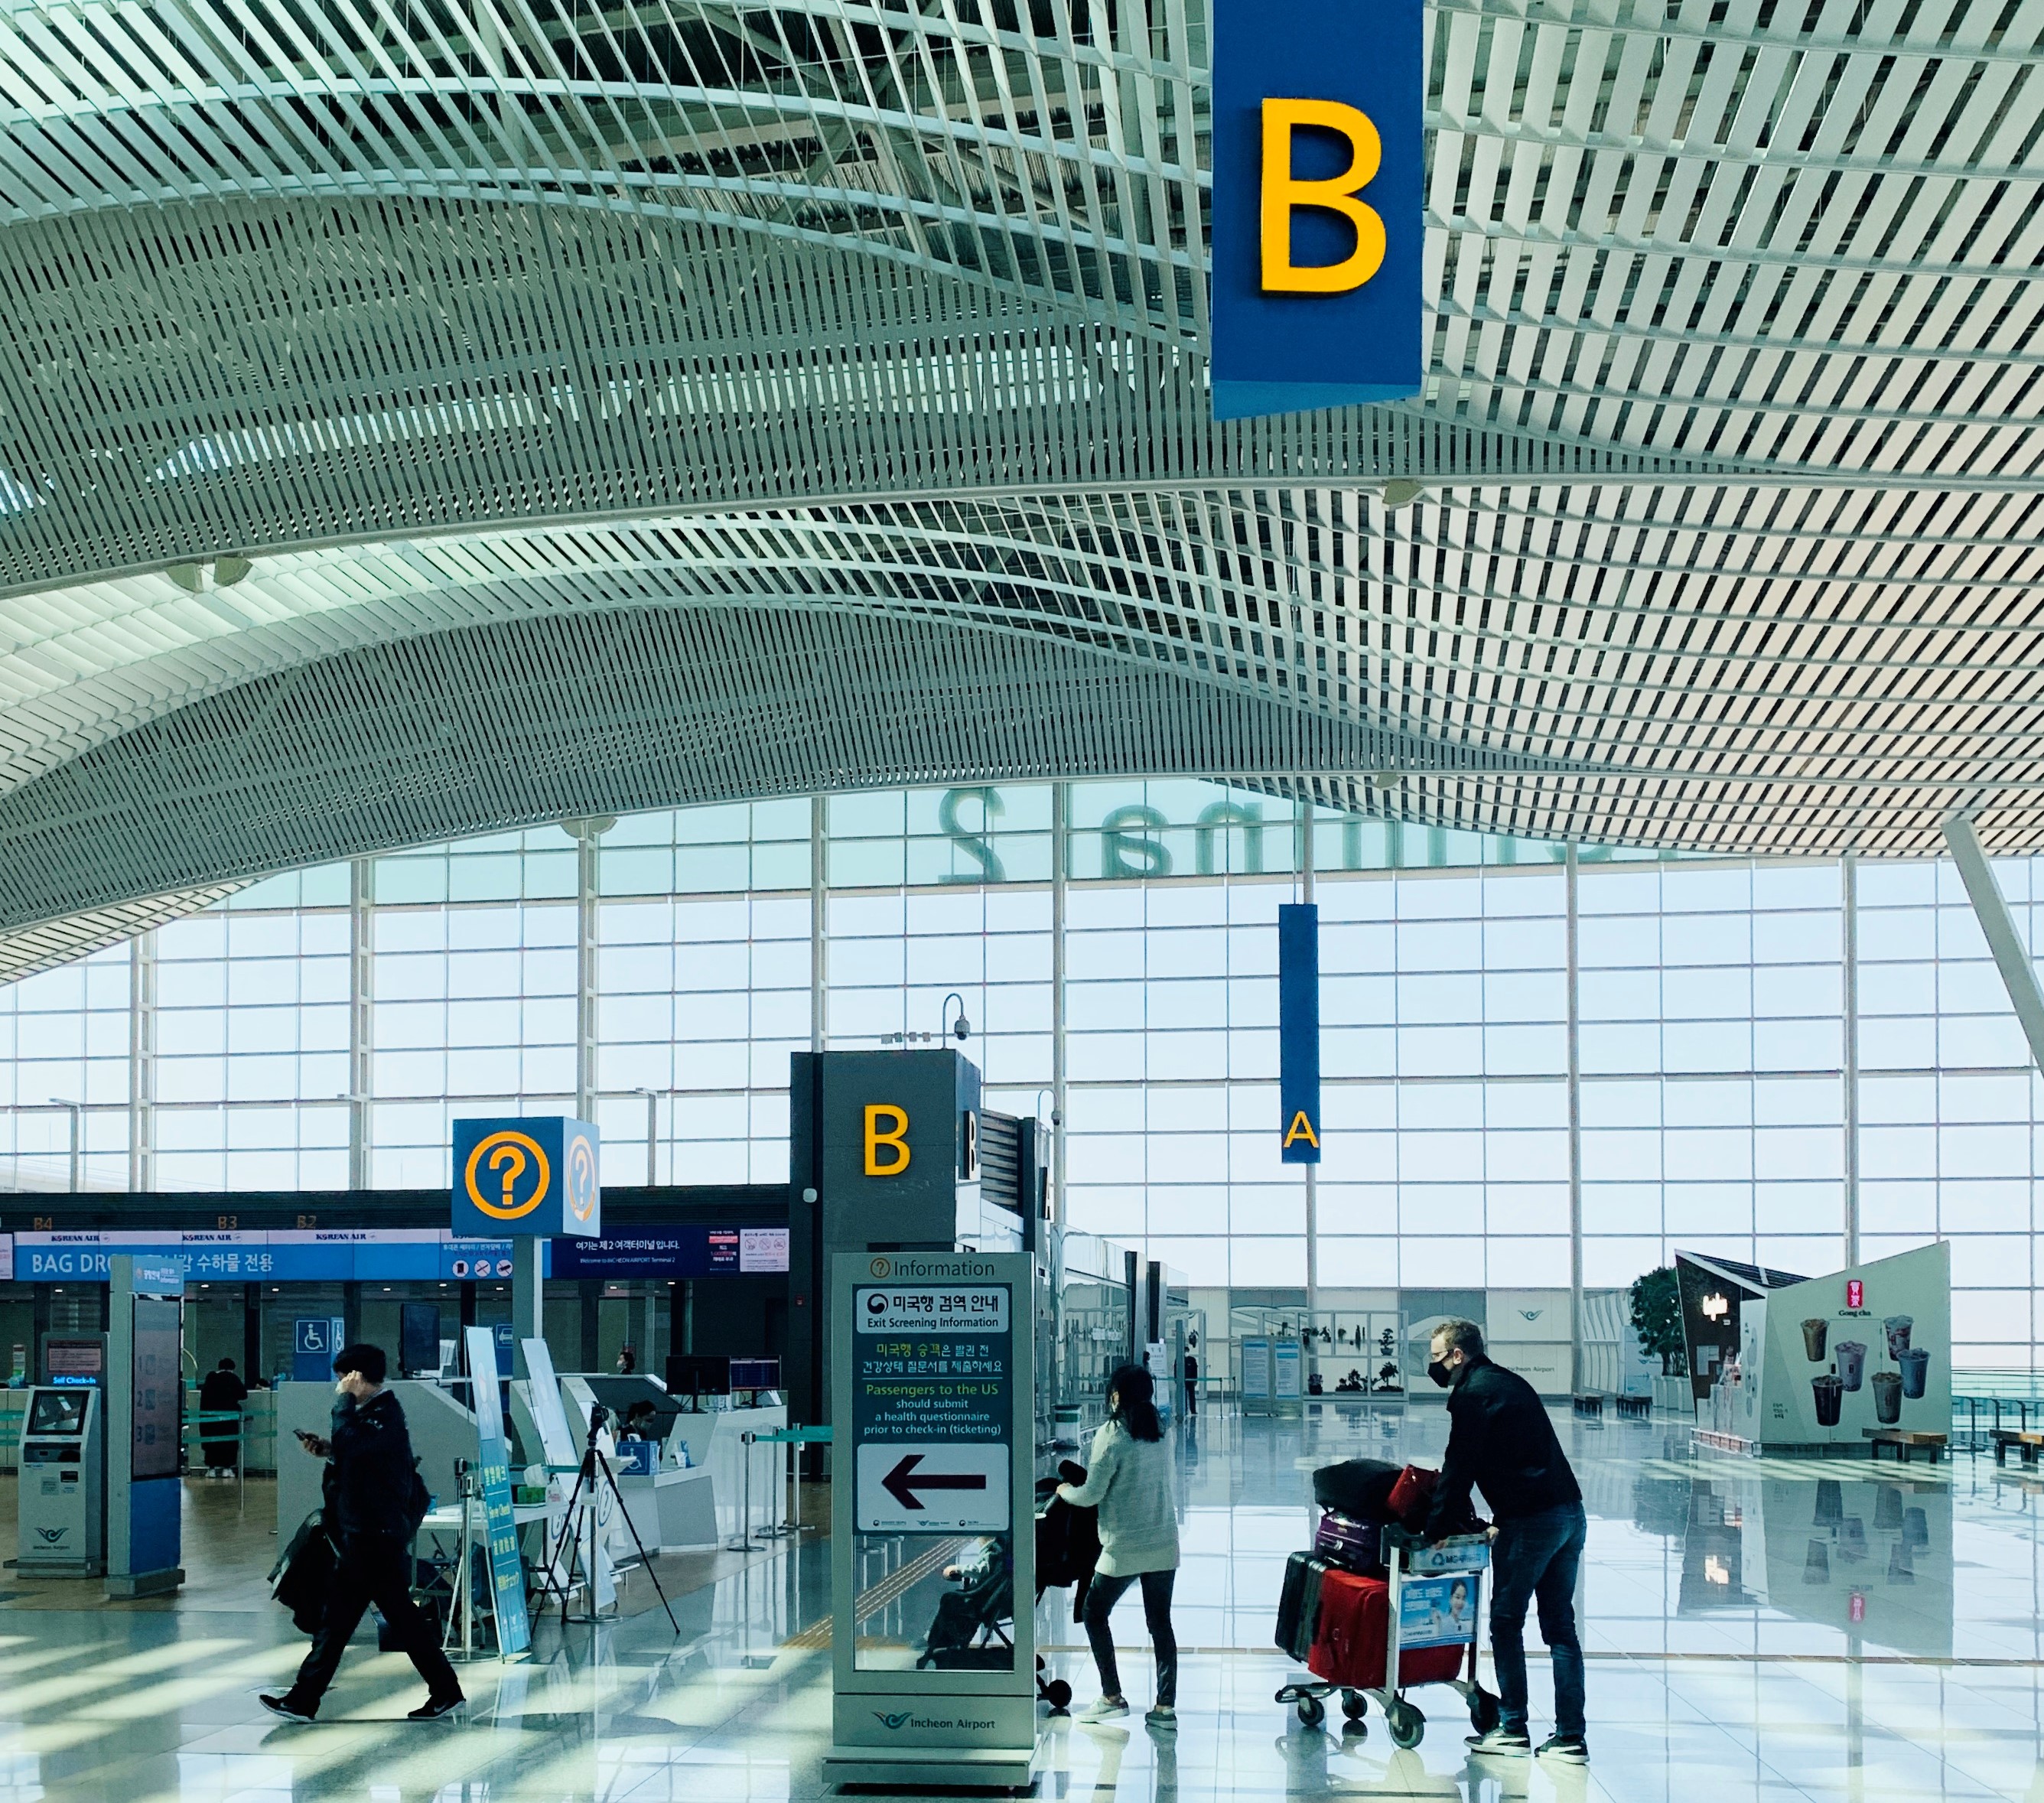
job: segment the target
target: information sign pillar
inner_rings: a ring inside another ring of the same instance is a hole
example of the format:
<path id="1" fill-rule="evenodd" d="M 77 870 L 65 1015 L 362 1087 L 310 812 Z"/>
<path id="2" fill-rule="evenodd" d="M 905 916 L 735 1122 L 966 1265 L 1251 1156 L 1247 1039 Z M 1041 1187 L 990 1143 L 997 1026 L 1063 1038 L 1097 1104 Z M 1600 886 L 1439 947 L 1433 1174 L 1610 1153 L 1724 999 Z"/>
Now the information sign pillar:
<path id="1" fill-rule="evenodd" d="M 182 1272 L 176 1265 L 123 1254 L 110 1259 L 106 1497 L 106 1595 L 124 1599 L 172 1591 L 182 1586 L 180 1451 Z"/>
<path id="2" fill-rule="evenodd" d="M 832 1460 L 833 1742 L 824 1768 L 832 1782 L 1026 1787 L 1036 1742 L 1033 1470 L 1035 1270 L 1028 1254 L 842 1253 L 834 1260 L 830 1288 L 833 1412 L 838 1456 Z"/>

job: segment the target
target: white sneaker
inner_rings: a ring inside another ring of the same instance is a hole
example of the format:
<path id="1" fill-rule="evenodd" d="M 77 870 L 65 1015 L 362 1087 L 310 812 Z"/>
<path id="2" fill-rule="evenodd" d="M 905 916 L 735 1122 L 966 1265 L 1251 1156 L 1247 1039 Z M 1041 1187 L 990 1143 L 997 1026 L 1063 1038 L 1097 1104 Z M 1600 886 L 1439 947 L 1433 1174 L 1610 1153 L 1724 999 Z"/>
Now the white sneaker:
<path id="1" fill-rule="evenodd" d="M 1077 1719 L 1082 1723 L 1090 1723 L 1128 1717 L 1130 1713 L 1129 1706 L 1124 1700 L 1114 1700 L 1104 1697 L 1097 1700 L 1080 1713 Z"/>

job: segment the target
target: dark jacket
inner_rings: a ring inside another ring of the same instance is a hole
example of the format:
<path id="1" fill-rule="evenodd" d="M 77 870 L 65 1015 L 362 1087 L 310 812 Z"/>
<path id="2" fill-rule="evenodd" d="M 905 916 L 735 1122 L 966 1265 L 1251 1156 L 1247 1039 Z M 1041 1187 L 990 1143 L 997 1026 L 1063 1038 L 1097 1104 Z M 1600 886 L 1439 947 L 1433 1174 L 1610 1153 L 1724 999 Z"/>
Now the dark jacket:
<path id="1" fill-rule="evenodd" d="M 332 1414 L 329 1472 L 324 1488 L 328 1526 L 342 1544 L 364 1537 L 407 1540 L 417 1528 L 412 1509 L 414 1460 L 403 1412 L 394 1393 L 383 1390 L 362 1406 L 345 1397 Z"/>
<path id="2" fill-rule="evenodd" d="M 1450 1433 L 1441 1477 L 1435 1490 L 1427 1532 L 1432 1536 L 1466 1509 L 1472 1483 L 1480 1489 L 1493 1517 L 1500 1521 L 1519 1519 L 1581 1501 L 1581 1493 L 1539 1397 L 1523 1378 L 1479 1355 L 1460 1369 L 1448 1398 Z"/>

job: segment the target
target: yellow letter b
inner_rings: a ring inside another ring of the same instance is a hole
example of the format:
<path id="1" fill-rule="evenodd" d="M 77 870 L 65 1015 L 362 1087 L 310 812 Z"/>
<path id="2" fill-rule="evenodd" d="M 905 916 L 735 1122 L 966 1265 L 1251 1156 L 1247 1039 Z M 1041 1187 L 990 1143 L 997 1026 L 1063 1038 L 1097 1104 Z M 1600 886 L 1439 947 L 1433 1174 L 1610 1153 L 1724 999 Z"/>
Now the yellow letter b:
<path id="1" fill-rule="evenodd" d="M 906 1141 L 909 1119 L 905 1109 L 893 1104 L 868 1105 L 865 1109 L 864 1172 L 867 1176 L 889 1177 L 901 1174 L 910 1166 L 911 1153 Z M 883 1163 L 881 1155 L 883 1150 L 895 1155 Z M 888 1122 L 886 1131 L 881 1130 L 883 1117 Z"/>
<path id="2" fill-rule="evenodd" d="M 1381 157 L 1381 136 L 1372 121 L 1360 110 L 1342 103 L 1312 99 L 1266 98 L 1262 104 L 1262 171 L 1261 204 L 1262 288 L 1266 291 L 1327 294 L 1351 290 L 1367 282 L 1381 266 L 1386 250 L 1386 229 L 1377 211 L 1353 197 L 1378 174 Z M 1347 258 L 1334 264 L 1297 267 L 1291 260 L 1292 213 L 1302 206 L 1331 211 L 1348 220 L 1355 232 L 1355 248 Z M 1344 173 L 1327 179 L 1296 179 L 1292 172 L 1292 137 L 1295 126 L 1324 127 L 1348 139 L 1351 160 Z"/>

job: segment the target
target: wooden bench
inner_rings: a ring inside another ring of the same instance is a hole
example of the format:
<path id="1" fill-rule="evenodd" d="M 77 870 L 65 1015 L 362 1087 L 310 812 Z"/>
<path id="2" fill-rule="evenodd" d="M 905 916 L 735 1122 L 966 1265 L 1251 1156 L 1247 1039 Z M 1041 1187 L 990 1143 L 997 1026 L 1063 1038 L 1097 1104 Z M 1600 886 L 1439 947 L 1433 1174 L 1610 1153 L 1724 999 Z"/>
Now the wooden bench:
<path id="1" fill-rule="evenodd" d="M 1869 1444 L 1869 1457 L 1877 1463 L 1882 1447 L 1893 1447 L 1899 1463 L 1911 1463 L 1914 1451 L 1927 1451 L 1931 1463 L 1937 1463 L 1948 1445 L 1947 1435 L 1884 1427 L 1862 1430 Z"/>
<path id="2" fill-rule="evenodd" d="M 1603 1409 L 1603 1398 L 1601 1394 L 1576 1394 L 1573 1399 L 1573 1413 L 1578 1416 L 1601 1418 Z"/>
<path id="3" fill-rule="evenodd" d="M 1650 1417 L 1652 1408 L 1652 1397 L 1646 1396 L 1628 1395 L 1620 1394 L 1614 1398 L 1615 1413 L 1620 1418 L 1644 1419 Z"/>
<path id="4" fill-rule="evenodd" d="M 2040 1447 L 2044 1447 L 2044 1432 L 2034 1430 L 2015 1430 L 1996 1428 L 1992 1431 L 1996 1465 L 2005 1465 L 2007 1454 L 2012 1447 L 2018 1451 L 2023 1465 L 2034 1467 L 2037 1463 Z"/>

